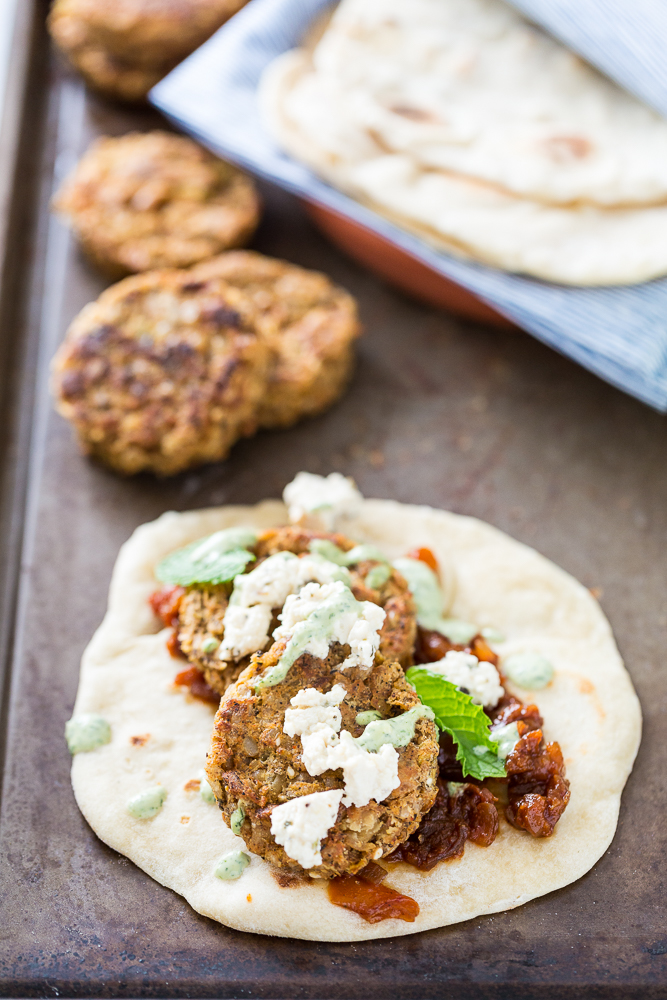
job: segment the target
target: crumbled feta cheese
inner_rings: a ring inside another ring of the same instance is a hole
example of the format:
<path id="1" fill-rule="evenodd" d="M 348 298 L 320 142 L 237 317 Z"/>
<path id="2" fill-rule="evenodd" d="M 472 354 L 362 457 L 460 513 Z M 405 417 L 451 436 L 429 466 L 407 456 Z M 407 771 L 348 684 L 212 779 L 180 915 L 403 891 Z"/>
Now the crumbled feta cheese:
<path id="1" fill-rule="evenodd" d="M 271 833 L 278 844 L 284 847 L 286 854 L 306 870 L 322 863 L 320 850 L 321 844 L 328 831 L 335 823 L 338 810 L 343 794 L 342 789 L 333 789 L 296 798 L 273 808 L 271 815 Z"/>
<path id="2" fill-rule="evenodd" d="M 311 776 L 317 776 L 330 769 L 334 766 L 330 751 L 334 749 L 340 739 L 333 728 L 321 727 L 308 734 L 304 734 L 301 738 L 302 742 L 302 760 L 306 769 Z"/>
<path id="3" fill-rule="evenodd" d="M 338 733 L 341 726 L 341 713 L 338 707 L 345 697 L 346 691 L 342 685 L 336 683 L 329 693 L 323 694 L 314 688 L 302 689 L 289 701 L 294 708 L 286 709 L 283 730 L 290 737 L 307 735 L 322 729 Z"/>
<path id="4" fill-rule="evenodd" d="M 360 748 L 349 732 L 343 731 L 340 735 L 340 741 L 330 754 L 335 757 L 334 769 L 338 767 L 342 768 L 345 785 L 345 794 L 342 801 L 346 805 L 365 806 L 372 798 L 377 802 L 383 801 L 395 788 L 399 787 L 398 766 L 399 754 L 391 744 L 384 744 L 379 751 L 372 753 Z"/>
<path id="5" fill-rule="evenodd" d="M 310 688 L 300 689 L 294 697 L 290 699 L 290 704 L 299 709 L 306 709 L 321 706 L 337 706 L 344 700 L 346 693 L 346 689 L 340 684 L 335 684 L 329 692 L 323 693 L 314 688 Z"/>
<path id="6" fill-rule="evenodd" d="M 363 602 L 363 611 L 348 633 L 346 642 L 350 645 L 351 653 L 341 665 L 341 669 L 347 669 L 354 666 L 362 666 L 371 667 L 374 662 L 375 654 L 379 646 L 379 632 L 383 625 L 386 614 L 382 608 L 371 602 Z"/>
<path id="7" fill-rule="evenodd" d="M 278 616 L 282 624 L 273 633 L 275 639 L 292 638 L 298 641 L 301 652 L 309 651 L 312 655 L 322 658 L 326 657 L 331 641 L 350 645 L 351 653 L 339 667 L 343 670 L 353 666 L 372 667 L 380 640 L 379 633 L 385 618 L 384 610 L 371 602 L 358 602 L 342 582 L 320 585 L 314 583 L 308 584 L 297 594 L 290 595 L 285 602 L 282 613 Z"/>
<path id="8" fill-rule="evenodd" d="M 291 483 L 286 486 L 283 494 L 284 502 L 288 506 L 289 518 L 292 523 L 300 523 L 330 531 L 334 530 L 337 520 L 355 515 L 363 499 L 352 479 L 335 472 L 325 477 L 301 471 Z"/>
<path id="9" fill-rule="evenodd" d="M 297 624 L 306 621 L 311 614 L 330 598 L 346 588 L 339 588 L 332 585 L 320 585 L 313 583 L 303 587 L 299 594 L 293 594 L 288 597 L 284 604 L 282 613 L 278 617 L 282 624 L 273 633 L 275 639 L 285 638 L 292 634 Z M 348 613 L 353 614 L 353 605 Z"/>
<path id="10" fill-rule="evenodd" d="M 252 607 L 242 607 L 234 605 L 229 605 L 226 611 L 224 619 L 224 637 L 219 650 L 219 655 L 222 660 L 237 659 L 263 649 L 268 639 L 268 632 L 272 617 L 271 606 L 260 604 Z"/>
<path id="11" fill-rule="evenodd" d="M 290 552 L 279 552 L 268 558 L 250 573 L 238 575 L 235 579 L 233 593 L 223 620 L 225 632 L 218 654 L 223 661 L 238 658 L 259 651 L 265 647 L 269 639 L 268 631 L 270 626 L 273 608 L 282 607 L 288 595 L 295 593 L 309 581 L 327 584 L 346 576 L 347 571 L 319 556 L 307 555 L 300 558 Z"/>
<path id="12" fill-rule="evenodd" d="M 271 608 L 281 607 L 289 595 L 296 592 L 306 583 L 313 582 L 324 584 L 349 579 L 349 575 L 336 564 L 320 556 L 306 555 L 299 558 L 290 552 L 278 552 L 267 559 L 249 573 L 237 576 L 235 580 L 232 602 L 247 606 L 261 603 L 268 604 Z"/>
<path id="13" fill-rule="evenodd" d="M 347 693 L 342 685 L 336 684 L 329 693 L 323 694 L 313 688 L 301 689 L 290 701 L 294 707 L 286 709 L 283 730 L 289 736 L 301 736 L 303 762 L 309 774 L 316 776 L 328 770 L 342 769 L 345 786 L 343 801 L 345 805 L 365 806 L 372 798 L 381 803 L 399 784 L 398 769 L 399 754 L 389 741 L 379 747 L 376 753 L 366 750 L 345 730 L 338 735 L 341 724 L 341 714 L 338 707 Z"/>
<path id="14" fill-rule="evenodd" d="M 265 604 L 272 608 L 282 606 L 286 598 L 296 588 L 298 577 L 297 565 L 299 561 L 297 556 L 290 552 L 278 552 L 268 558 L 249 573 L 237 576 L 234 581 L 234 588 L 231 603 L 246 607 L 258 604 Z"/>
<path id="15" fill-rule="evenodd" d="M 333 729 L 322 728 L 302 737 L 302 759 L 309 774 L 316 776 L 327 770 L 342 769 L 345 786 L 344 805 L 366 806 L 372 799 L 378 802 L 383 801 L 393 789 L 399 787 L 398 766 L 399 754 L 390 743 L 385 744 L 376 752 L 370 752 L 360 747 L 348 731 L 343 730 L 338 738 Z"/>
<path id="16" fill-rule="evenodd" d="M 476 656 L 460 651 L 450 650 L 443 659 L 425 665 L 429 671 L 440 674 L 459 688 L 465 688 L 471 696 L 474 703 L 484 706 L 493 706 L 498 702 L 504 693 L 498 672 L 492 663 L 485 661 L 479 661 Z"/>

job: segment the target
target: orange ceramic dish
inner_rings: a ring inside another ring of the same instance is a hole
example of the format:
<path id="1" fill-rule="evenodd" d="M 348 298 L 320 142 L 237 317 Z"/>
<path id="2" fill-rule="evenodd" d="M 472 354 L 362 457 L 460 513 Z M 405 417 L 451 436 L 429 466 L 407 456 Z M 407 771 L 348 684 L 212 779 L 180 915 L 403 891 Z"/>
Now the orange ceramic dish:
<path id="1" fill-rule="evenodd" d="M 438 273 L 393 243 L 356 222 L 321 205 L 308 202 L 303 202 L 310 217 L 331 241 L 360 263 L 391 284 L 415 298 L 428 304 L 445 310 L 467 319 L 507 329 L 514 328 L 514 324 L 466 289 Z"/>

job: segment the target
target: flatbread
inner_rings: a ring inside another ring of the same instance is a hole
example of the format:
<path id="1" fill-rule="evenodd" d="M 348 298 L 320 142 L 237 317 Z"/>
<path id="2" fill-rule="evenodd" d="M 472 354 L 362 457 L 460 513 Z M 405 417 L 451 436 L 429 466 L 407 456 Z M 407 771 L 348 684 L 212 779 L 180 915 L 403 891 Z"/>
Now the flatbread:
<path id="1" fill-rule="evenodd" d="M 287 523 L 287 512 L 282 503 L 267 501 L 255 507 L 227 507 L 181 514 L 169 513 L 138 529 L 121 550 L 113 575 L 107 614 L 84 654 L 74 715 L 92 711 L 111 723 L 112 742 L 73 759 L 72 781 L 79 808 L 100 838 L 164 885 L 183 895 L 196 911 L 239 930 L 312 940 L 352 941 L 409 934 L 514 907 L 573 882 L 591 868 L 607 849 L 616 828 L 621 794 L 639 745 L 641 720 L 639 704 L 604 615 L 590 593 L 573 578 L 534 551 L 478 520 L 428 508 L 368 499 L 345 530 L 351 537 L 378 544 L 392 559 L 421 544 L 432 548 L 440 562 L 457 575 L 449 614 L 500 629 L 508 638 L 496 647 L 502 655 L 527 650 L 545 655 L 557 669 L 551 686 L 533 694 L 508 686 L 508 691 L 537 702 L 545 719 L 545 737 L 562 744 L 572 796 L 552 838 L 536 840 L 508 825 L 502 817 L 498 839 L 486 849 L 467 842 L 463 858 L 442 863 L 427 874 L 403 864 L 393 866 L 387 884 L 417 900 L 421 912 L 413 924 L 394 919 L 372 924 L 329 902 L 322 882 L 281 889 L 266 863 L 256 855 L 238 881 L 222 881 L 212 874 L 220 855 L 245 846 L 224 824 L 217 809 L 183 787 L 201 774 L 213 720 L 213 708 L 186 696 L 171 684 L 179 664 L 166 652 L 166 630 L 159 631 L 146 599 L 155 588 L 154 567 L 168 552 L 232 524 L 261 528 Z M 163 808 L 152 820 L 135 820 L 125 809 L 130 797 L 160 782 L 169 793 Z M 130 737 L 149 735 L 144 745 L 132 745 Z"/>
<path id="2" fill-rule="evenodd" d="M 409 147 L 395 152 L 372 130 L 358 126 L 350 113 L 350 105 L 315 75 L 310 54 L 304 50 L 292 50 L 275 59 L 262 76 L 259 98 L 265 124 L 280 146 L 338 188 L 440 249 L 509 271 L 569 285 L 592 286 L 635 284 L 667 274 L 667 203 L 637 207 L 600 207 L 590 203 L 559 205 L 529 199 L 483 179 L 424 165 Z M 515 165 L 518 176 L 524 168 L 519 158 Z"/>
<path id="3" fill-rule="evenodd" d="M 520 196 L 552 204 L 588 203 L 605 206 L 642 205 L 667 201 L 667 121 L 499 0 L 342 0 L 313 55 L 313 83 L 332 100 L 358 134 L 372 132 L 391 153 L 406 153 L 424 168 L 449 171 L 492 183 Z M 325 135 L 332 122 L 322 114 L 318 129 Z"/>

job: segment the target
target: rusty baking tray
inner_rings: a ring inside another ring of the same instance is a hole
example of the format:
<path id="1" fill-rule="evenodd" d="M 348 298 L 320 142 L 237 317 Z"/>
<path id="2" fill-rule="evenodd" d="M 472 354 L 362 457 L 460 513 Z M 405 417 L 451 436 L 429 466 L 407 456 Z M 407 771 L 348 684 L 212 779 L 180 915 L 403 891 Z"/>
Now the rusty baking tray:
<path id="1" fill-rule="evenodd" d="M 284 432 L 264 433 L 236 447 L 229 461 L 161 483 L 146 476 L 124 481 L 79 457 L 67 425 L 51 411 L 47 388 L 49 359 L 74 313 L 104 287 L 58 222 L 48 219 L 48 200 L 55 180 L 94 136 L 157 123 L 153 112 L 120 110 L 87 96 L 81 84 L 50 56 L 43 28 L 44 7 L 23 0 L 26 93 L 15 152 L 6 134 L 2 147 L 13 177 L 0 344 L 1 577 L 1 661 L 5 671 L 2 724 L 3 775 L 1 813 L 0 991 L 3 996 L 291 998 L 632 998 L 667 997 L 667 926 L 664 870 L 667 842 L 664 720 L 667 716 L 666 625 L 667 425 L 660 417 L 523 334 L 464 324 L 394 293 L 326 243 L 291 196 L 265 187 L 266 215 L 255 242 L 257 249 L 326 271 L 358 296 L 366 329 L 355 379 L 345 400 L 324 416 Z M 637 764 L 625 792 L 617 836 L 597 866 L 579 882 L 516 910 L 413 936 L 358 944 L 321 944 L 243 935 L 196 915 L 185 902 L 98 841 L 81 817 L 72 797 L 63 728 L 73 706 L 80 654 L 103 614 L 109 577 L 118 548 L 135 526 L 165 511 L 274 496 L 303 467 L 316 471 L 341 470 L 354 476 L 365 494 L 431 504 L 482 517 L 538 549 L 597 590 L 628 663 L 644 707 L 645 733 Z"/>

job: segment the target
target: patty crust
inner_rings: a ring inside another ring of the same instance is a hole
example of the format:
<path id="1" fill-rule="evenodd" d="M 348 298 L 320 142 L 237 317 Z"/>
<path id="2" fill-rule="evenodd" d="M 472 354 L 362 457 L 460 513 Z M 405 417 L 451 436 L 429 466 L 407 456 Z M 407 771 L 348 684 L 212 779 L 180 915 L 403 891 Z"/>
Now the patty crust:
<path id="1" fill-rule="evenodd" d="M 111 97 L 127 101 L 141 100 L 158 81 L 207 39 L 248 0 L 54 0 L 48 20 L 49 31 L 56 44 L 91 87 Z"/>
<path id="2" fill-rule="evenodd" d="M 364 730 L 355 721 L 358 712 L 375 709 L 385 718 L 401 714 L 420 703 L 398 663 L 378 657 L 370 673 L 354 668 L 342 671 L 338 668 L 349 652 L 349 646 L 332 645 L 325 660 L 305 653 L 292 665 L 283 683 L 254 690 L 254 679 L 278 662 L 286 644 L 284 639 L 253 661 L 223 697 L 216 716 L 206 772 L 226 823 L 231 826 L 231 815 L 241 807 L 244 817 L 239 830 L 249 850 L 276 866 L 299 874 L 303 869 L 275 841 L 270 833 L 272 807 L 301 796 L 344 787 L 341 771 L 327 771 L 316 777 L 309 775 L 301 758 L 301 739 L 283 733 L 285 710 L 299 690 L 311 687 L 325 693 L 338 683 L 348 692 L 340 707 L 343 728 L 357 738 Z M 397 748 L 400 785 L 381 803 L 372 800 L 363 807 L 340 805 L 336 822 L 321 844 L 322 864 L 309 870 L 312 875 L 326 878 L 361 870 L 368 862 L 387 855 L 410 836 L 434 802 L 437 789 L 438 738 L 435 723 L 421 717 L 416 724 L 414 737 L 405 747 Z"/>
<path id="3" fill-rule="evenodd" d="M 192 140 L 163 131 L 133 132 L 118 138 L 100 137 L 87 151 L 54 198 L 53 208 L 68 219 L 89 258 L 100 268 L 114 278 L 158 268 L 184 268 L 246 243 L 259 222 L 260 203 L 253 181 L 236 168 L 209 153 Z"/>
<path id="4" fill-rule="evenodd" d="M 267 391 L 260 406 L 259 421 L 262 427 L 287 427 L 303 417 L 315 415 L 326 409 L 341 395 L 350 376 L 354 360 L 353 345 L 361 330 L 355 301 L 347 292 L 333 284 L 326 275 L 250 251 L 237 251 L 221 255 L 192 269 L 193 280 L 217 275 L 247 293 L 261 314 L 271 319 L 274 336 L 275 361 Z"/>
<path id="5" fill-rule="evenodd" d="M 84 451 L 126 474 L 147 470 L 166 476 L 193 466 L 223 459 L 238 437 L 254 433 L 259 426 L 292 421 L 329 405 L 341 390 L 351 362 L 351 341 L 359 334 L 354 300 L 322 275 L 254 254 L 236 250 L 186 270 L 154 270 L 123 279 L 82 310 L 70 328 L 54 360 L 53 387 L 57 410 L 73 423 Z M 255 285 L 238 277 L 245 260 L 255 268 L 275 269 L 288 280 Z M 321 290 L 319 307 L 316 295 L 310 295 L 298 306 L 296 290 L 289 291 L 292 276 L 297 289 L 307 287 L 310 279 Z M 301 344 L 294 380 L 285 383 L 282 374 L 291 363 L 295 342 Z M 321 348 L 322 336 L 332 341 L 331 353 L 339 355 L 332 368 Z M 328 377 L 338 363 L 337 376 Z"/>
<path id="6" fill-rule="evenodd" d="M 53 362 L 53 387 L 57 410 L 73 424 L 83 450 L 122 473 L 133 474 L 147 469 L 161 475 L 173 474 L 191 466 L 224 458 L 238 437 L 256 430 L 258 405 L 265 388 L 271 354 L 265 338 L 258 330 L 255 309 L 246 295 L 217 278 L 193 288 L 187 271 L 155 271 L 129 277 L 104 291 L 98 300 L 85 307 L 73 322 Z"/>
<path id="7" fill-rule="evenodd" d="M 237 660 L 221 661 L 215 651 L 206 653 L 203 648 L 212 640 L 221 641 L 224 635 L 223 619 L 228 604 L 231 585 L 195 585 L 187 588 L 179 603 L 178 622 L 178 638 L 180 649 L 192 664 L 203 673 L 208 684 L 221 695 L 249 664 L 250 655 Z M 377 561 L 365 560 L 349 567 L 352 583 L 351 589 L 357 600 L 374 602 L 385 610 L 386 616 L 380 634 L 379 652 L 386 659 L 398 662 L 403 668 L 411 665 L 417 630 L 415 604 L 406 582 L 399 572 L 392 568 L 391 575 L 380 587 L 368 587 L 365 583 L 366 576 Z M 259 536 L 257 544 L 252 550 L 258 559 L 247 568 L 251 571 L 267 557 L 279 551 L 289 551 L 299 555 L 307 553 L 312 539 L 327 539 L 347 553 L 356 544 L 341 534 L 327 534 L 292 526 L 266 530 Z M 274 608 L 270 634 L 280 623 L 277 616 L 283 608 Z"/>

